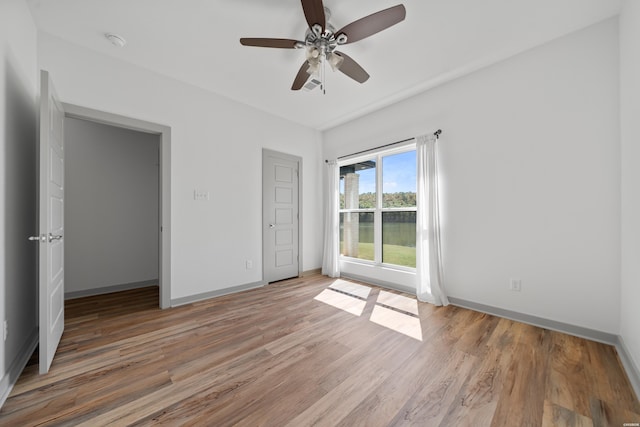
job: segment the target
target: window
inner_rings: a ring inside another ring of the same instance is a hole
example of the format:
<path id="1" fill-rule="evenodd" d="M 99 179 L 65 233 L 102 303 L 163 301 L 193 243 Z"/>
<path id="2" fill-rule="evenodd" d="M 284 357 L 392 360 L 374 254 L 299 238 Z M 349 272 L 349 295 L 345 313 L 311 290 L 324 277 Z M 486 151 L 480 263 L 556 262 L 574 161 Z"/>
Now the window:
<path id="1" fill-rule="evenodd" d="M 380 153 L 340 167 L 340 252 L 342 256 L 377 264 L 415 268 L 416 260 L 416 154 L 414 145 Z"/>

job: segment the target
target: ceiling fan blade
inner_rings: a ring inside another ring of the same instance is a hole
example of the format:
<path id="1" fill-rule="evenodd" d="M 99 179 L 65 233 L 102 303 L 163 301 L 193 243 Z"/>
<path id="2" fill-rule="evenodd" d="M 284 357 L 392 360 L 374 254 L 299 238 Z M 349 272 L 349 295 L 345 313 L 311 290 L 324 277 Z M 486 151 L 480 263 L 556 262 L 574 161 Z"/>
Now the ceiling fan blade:
<path id="1" fill-rule="evenodd" d="M 406 16 L 406 8 L 401 4 L 396 6 L 374 13 L 351 23 L 341 29 L 335 33 L 337 38 L 341 34 L 345 34 L 347 38 L 346 44 L 356 42 L 377 33 L 394 25 L 404 20 Z"/>
<path id="2" fill-rule="evenodd" d="M 307 71 L 309 66 L 309 62 L 305 61 L 298 72 L 296 76 L 292 85 L 291 90 L 300 90 L 304 85 L 307 81 L 311 75 Z"/>
<path id="3" fill-rule="evenodd" d="M 305 43 L 290 39 L 270 38 L 241 38 L 240 43 L 245 46 L 251 46 L 260 47 L 293 49 L 298 47 L 301 42 L 303 46 Z"/>
<path id="4" fill-rule="evenodd" d="M 322 31 L 324 31 L 326 25 L 326 21 L 323 3 L 322 0 L 301 0 L 304 13 L 306 19 L 309 26 L 309 28 L 313 29 L 314 24 L 318 24 L 322 27 Z"/>
<path id="5" fill-rule="evenodd" d="M 339 72 L 340 71 L 349 77 L 360 83 L 363 83 L 369 79 L 369 75 L 357 62 L 347 55 L 341 52 L 336 51 L 333 53 L 343 58 L 343 61 L 339 68 Z"/>

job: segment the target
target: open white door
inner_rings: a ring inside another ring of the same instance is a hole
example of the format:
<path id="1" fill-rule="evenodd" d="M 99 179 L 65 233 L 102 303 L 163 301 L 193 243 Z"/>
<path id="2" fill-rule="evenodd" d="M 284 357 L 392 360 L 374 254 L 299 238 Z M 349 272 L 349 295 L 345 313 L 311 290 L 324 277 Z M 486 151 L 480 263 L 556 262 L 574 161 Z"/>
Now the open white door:
<path id="1" fill-rule="evenodd" d="M 63 241 L 64 223 L 64 159 L 63 140 L 64 110 L 55 92 L 48 71 L 41 71 L 40 126 L 39 207 L 39 226 L 40 234 L 36 239 L 40 241 L 39 260 L 39 372 L 43 374 L 48 372 L 64 329 L 64 245 Z"/>

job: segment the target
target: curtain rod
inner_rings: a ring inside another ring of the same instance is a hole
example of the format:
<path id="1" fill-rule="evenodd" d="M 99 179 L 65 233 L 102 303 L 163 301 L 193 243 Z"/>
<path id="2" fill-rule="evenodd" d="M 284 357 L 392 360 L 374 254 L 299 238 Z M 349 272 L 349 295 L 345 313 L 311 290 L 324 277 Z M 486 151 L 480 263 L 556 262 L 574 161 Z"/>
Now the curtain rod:
<path id="1" fill-rule="evenodd" d="M 387 144 L 369 149 L 350 154 L 338 157 L 337 158 L 338 160 L 341 159 L 348 157 L 354 156 L 360 154 L 366 153 L 371 151 L 392 146 L 406 142 L 416 138 L 409 138 L 403 140 Z M 439 129 L 432 134 L 438 139 L 443 130 Z M 329 162 L 329 160 L 325 160 L 325 164 Z"/>

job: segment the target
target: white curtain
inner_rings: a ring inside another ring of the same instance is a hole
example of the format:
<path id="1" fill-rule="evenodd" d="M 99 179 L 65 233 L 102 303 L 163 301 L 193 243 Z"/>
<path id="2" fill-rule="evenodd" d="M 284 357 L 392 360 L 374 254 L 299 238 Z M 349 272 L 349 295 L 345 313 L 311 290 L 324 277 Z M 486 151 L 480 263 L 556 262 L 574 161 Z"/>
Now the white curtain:
<path id="1" fill-rule="evenodd" d="M 324 198 L 325 204 L 324 244 L 322 274 L 332 277 L 340 277 L 339 262 L 339 195 L 339 168 L 336 161 L 327 161 L 325 173 Z"/>
<path id="2" fill-rule="evenodd" d="M 443 288 L 442 262 L 441 255 L 439 208 L 438 191 L 437 148 L 437 137 L 433 135 L 424 135 L 416 138 L 417 142 L 416 152 L 417 160 L 417 235 L 416 248 L 417 296 L 419 300 L 431 303 L 439 306 L 450 304 Z"/>

